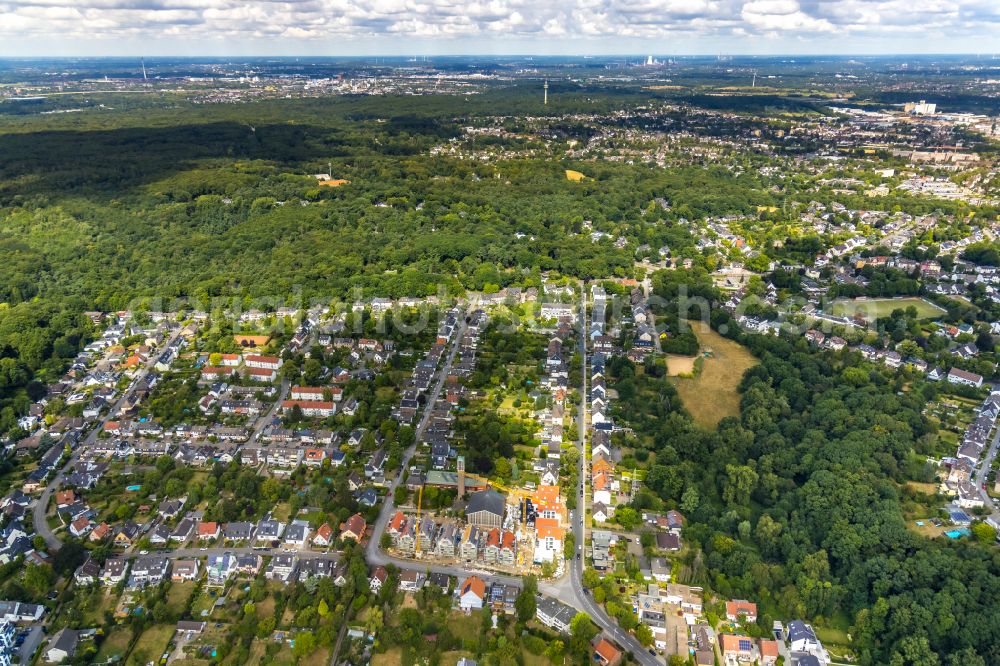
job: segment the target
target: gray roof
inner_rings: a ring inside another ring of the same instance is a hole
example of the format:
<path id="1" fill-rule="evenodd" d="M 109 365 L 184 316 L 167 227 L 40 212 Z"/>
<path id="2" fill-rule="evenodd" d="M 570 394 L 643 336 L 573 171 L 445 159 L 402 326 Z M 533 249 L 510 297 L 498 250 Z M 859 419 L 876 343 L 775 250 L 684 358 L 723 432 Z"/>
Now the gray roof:
<path id="1" fill-rule="evenodd" d="M 482 511 L 486 511 L 502 517 L 504 512 L 504 497 L 499 493 L 493 490 L 485 490 L 472 494 L 467 505 L 466 514 L 472 514 Z"/>
<path id="2" fill-rule="evenodd" d="M 805 639 L 813 641 L 817 640 L 816 636 L 812 629 L 803 622 L 799 620 L 789 622 L 788 627 L 788 636 L 790 641 L 795 641 Z"/>
<path id="3" fill-rule="evenodd" d="M 552 597 L 544 596 L 539 596 L 537 600 L 536 609 L 536 613 L 543 613 L 554 620 L 558 620 L 568 625 L 577 613 L 576 609 L 563 603 Z"/>

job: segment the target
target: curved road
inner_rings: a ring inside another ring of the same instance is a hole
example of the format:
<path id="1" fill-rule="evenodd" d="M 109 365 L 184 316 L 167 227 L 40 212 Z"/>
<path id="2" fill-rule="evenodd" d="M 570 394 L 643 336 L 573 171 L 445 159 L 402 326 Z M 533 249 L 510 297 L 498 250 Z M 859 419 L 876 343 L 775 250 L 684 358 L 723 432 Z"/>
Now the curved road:
<path id="1" fill-rule="evenodd" d="M 43 537 L 48 548 L 52 551 L 58 550 L 61 545 L 61 541 L 50 528 L 46 519 L 47 507 L 53 492 L 58 489 L 65 476 L 64 472 L 68 469 L 72 469 L 78 461 L 82 452 L 91 444 L 95 442 L 105 422 L 117 414 L 125 400 L 134 393 L 136 387 L 149 373 L 163 349 L 172 344 L 180 334 L 181 328 L 178 328 L 171 334 L 164 346 L 149 358 L 127 389 L 109 409 L 106 414 L 95 421 L 94 425 L 82 443 L 78 444 L 75 451 L 61 468 L 56 473 L 45 488 L 33 507 L 33 526 L 36 533 Z"/>
<path id="2" fill-rule="evenodd" d="M 459 318 L 459 325 L 451 341 L 447 358 L 438 371 L 438 376 L 415 431 L 414 444 L 405 451 L 399 473 L 390 485 L 378 517 L 373 525 L 373 530 L 365 551 L 366 561 L 371 565 L 385 565 L 394 560 L 380 551 L 379 542 L 394 509 L 394 493 L 403 478 L 403 472 L 408 469 L 410 461 L 429 423 L 433 409 L 439 397 L 460 345 L 460 341 L 467 329 L 464 313 Z M 399 559 L 396 563 L 405 561 Z"/>

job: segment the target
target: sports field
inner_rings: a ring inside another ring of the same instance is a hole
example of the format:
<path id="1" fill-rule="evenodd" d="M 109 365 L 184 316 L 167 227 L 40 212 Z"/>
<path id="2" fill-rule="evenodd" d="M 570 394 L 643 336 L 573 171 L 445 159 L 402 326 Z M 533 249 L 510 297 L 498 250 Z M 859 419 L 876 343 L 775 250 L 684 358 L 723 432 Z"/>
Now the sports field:
<path id="1" fill-rule="evenodd" d="M 913 297 L 899 297 L 901 298 L 867 299 L 869 298 L 847 299 L 835 301 L 829 309 L 832 315 L 852 317 L 859 313 L 869 320 L 890 316 L 894 309 L 905 309 L 910 306 L 916 307 L 918 318 L 923 319 L 928 319 L 940 316 L 945 310 L 936 305 L 921 298 Z"/>

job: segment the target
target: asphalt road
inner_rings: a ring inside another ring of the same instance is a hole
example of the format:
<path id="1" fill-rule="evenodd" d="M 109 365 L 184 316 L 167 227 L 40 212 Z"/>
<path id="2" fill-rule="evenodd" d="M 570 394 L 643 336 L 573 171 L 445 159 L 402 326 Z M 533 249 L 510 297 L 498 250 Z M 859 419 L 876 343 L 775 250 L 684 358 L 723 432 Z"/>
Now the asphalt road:
<path id="1" fill-rule="evenodd" d="M 366 561 L 371 565 L 384 565 L 394 560 L 383 553 L 379 547 L 381 537 L 394 509 L 394 492 L 403 478 L 403 471 L 408 469 L 410 461 L 429 423 L 433 409 L 439 397 L 460 345 L 461 340 L 467 329 L 467 324 L 463 315 L 459 317 L 460 324 L 450 343 L 450 349 L 445 361 L 438 371 L 438 376 L 415 431 L 414 444 L 405 451 L 400 468 L 400 472 L 392 482 L 389 488 L 378 517 L 375 522 L 365 553 Z M 401 566 L 413 566 L 413 561 L 405 561 L 409 563 Z"/>
<path id="2" fill-rule="evenodd" d="M 581 371 L 580 404 L 578 417 L 579 463 L 579 501 L 573 526 L 577 551 L 580 555 L 579 559 L 573 558 L 570 569 L 572 597 L 559 599 L 587 613 L 600 628 L 624 649 L 632 654 L 636 661 L 647 666 L 662 666 L 664 660 L 649 653 L 633 635 L 621 629 L 618 625 L 593 599 L 583 588 L 582 579 L 585 540 L 586 498 L 586 428 L 588 393 L 587 330 L 586 305 L 587 297 L 585 287 L 581 297 L 579 317 L 579 349 L 581 357 Z"/>
<path id="3" fill-rule="evenodd" d="M 984 487 L 989 472 L 1000 445 L 1000 428 L 998 428 L 985 454 L 976 467 L 975 475 L 975 483 L 978 491 L 987 508 L 992 512 L 990 517 L 997 523 L 1000 524 L 1000 511 L 993 503 L 992 499 Z"/>
<path id="4" fill-rule="evenodd" d="M 175 341 L 182 330 L 178 327 L 169 337 L 166 343 L 154 354 L 150 356 L 128 388 L 109 409 L 105 415 L 96 420 L 91 430 L 66 463 L 52 478 L 33 507 L 33 524 L 36 533 L 43 537 L 48 548 L 52 551 L 58 550 L 61 545 L 61 541 L 49 527 L 46 518 L 46 510 L 52 494 L 61 484 L 67 469 L 73 469 L 81 454 L 87 447 L 95 442 L 105 423 L 118 413 L 125 400 L 132 395 L 140 381 L 147 376 L 155 364 L 160 352 Z"/>
<path id="5" fill-rule="evenodd" d="M 264 428 L 270 423 L 272 419 L 278 412 L 282 403 L 286 398 L 290 389 L 291 383 L 287 380 L 282 380 L 276 400 L 270 407 L 266 413 L 258 417 L 255 424 L 248 442 L 257 442 Z"/>

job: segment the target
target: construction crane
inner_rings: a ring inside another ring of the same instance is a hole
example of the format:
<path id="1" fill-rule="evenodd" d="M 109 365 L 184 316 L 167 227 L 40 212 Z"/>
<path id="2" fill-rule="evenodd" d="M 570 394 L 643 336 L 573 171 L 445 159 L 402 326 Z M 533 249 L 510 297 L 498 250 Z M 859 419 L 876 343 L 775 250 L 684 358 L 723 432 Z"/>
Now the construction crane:
<path id="1" fill-rule="evenodd" d="M 424 489 L 424 485 L 421 485 L 418 492 L 418 497 L 416 517 L 416 530 L 419 530 L 420 524 L 420 517 L 422 501 L 422 494 Z M 416 534 L 415 543 L 415 555 L 419 555 L 420 551 L 420 543 L 419 534 Z"/>

